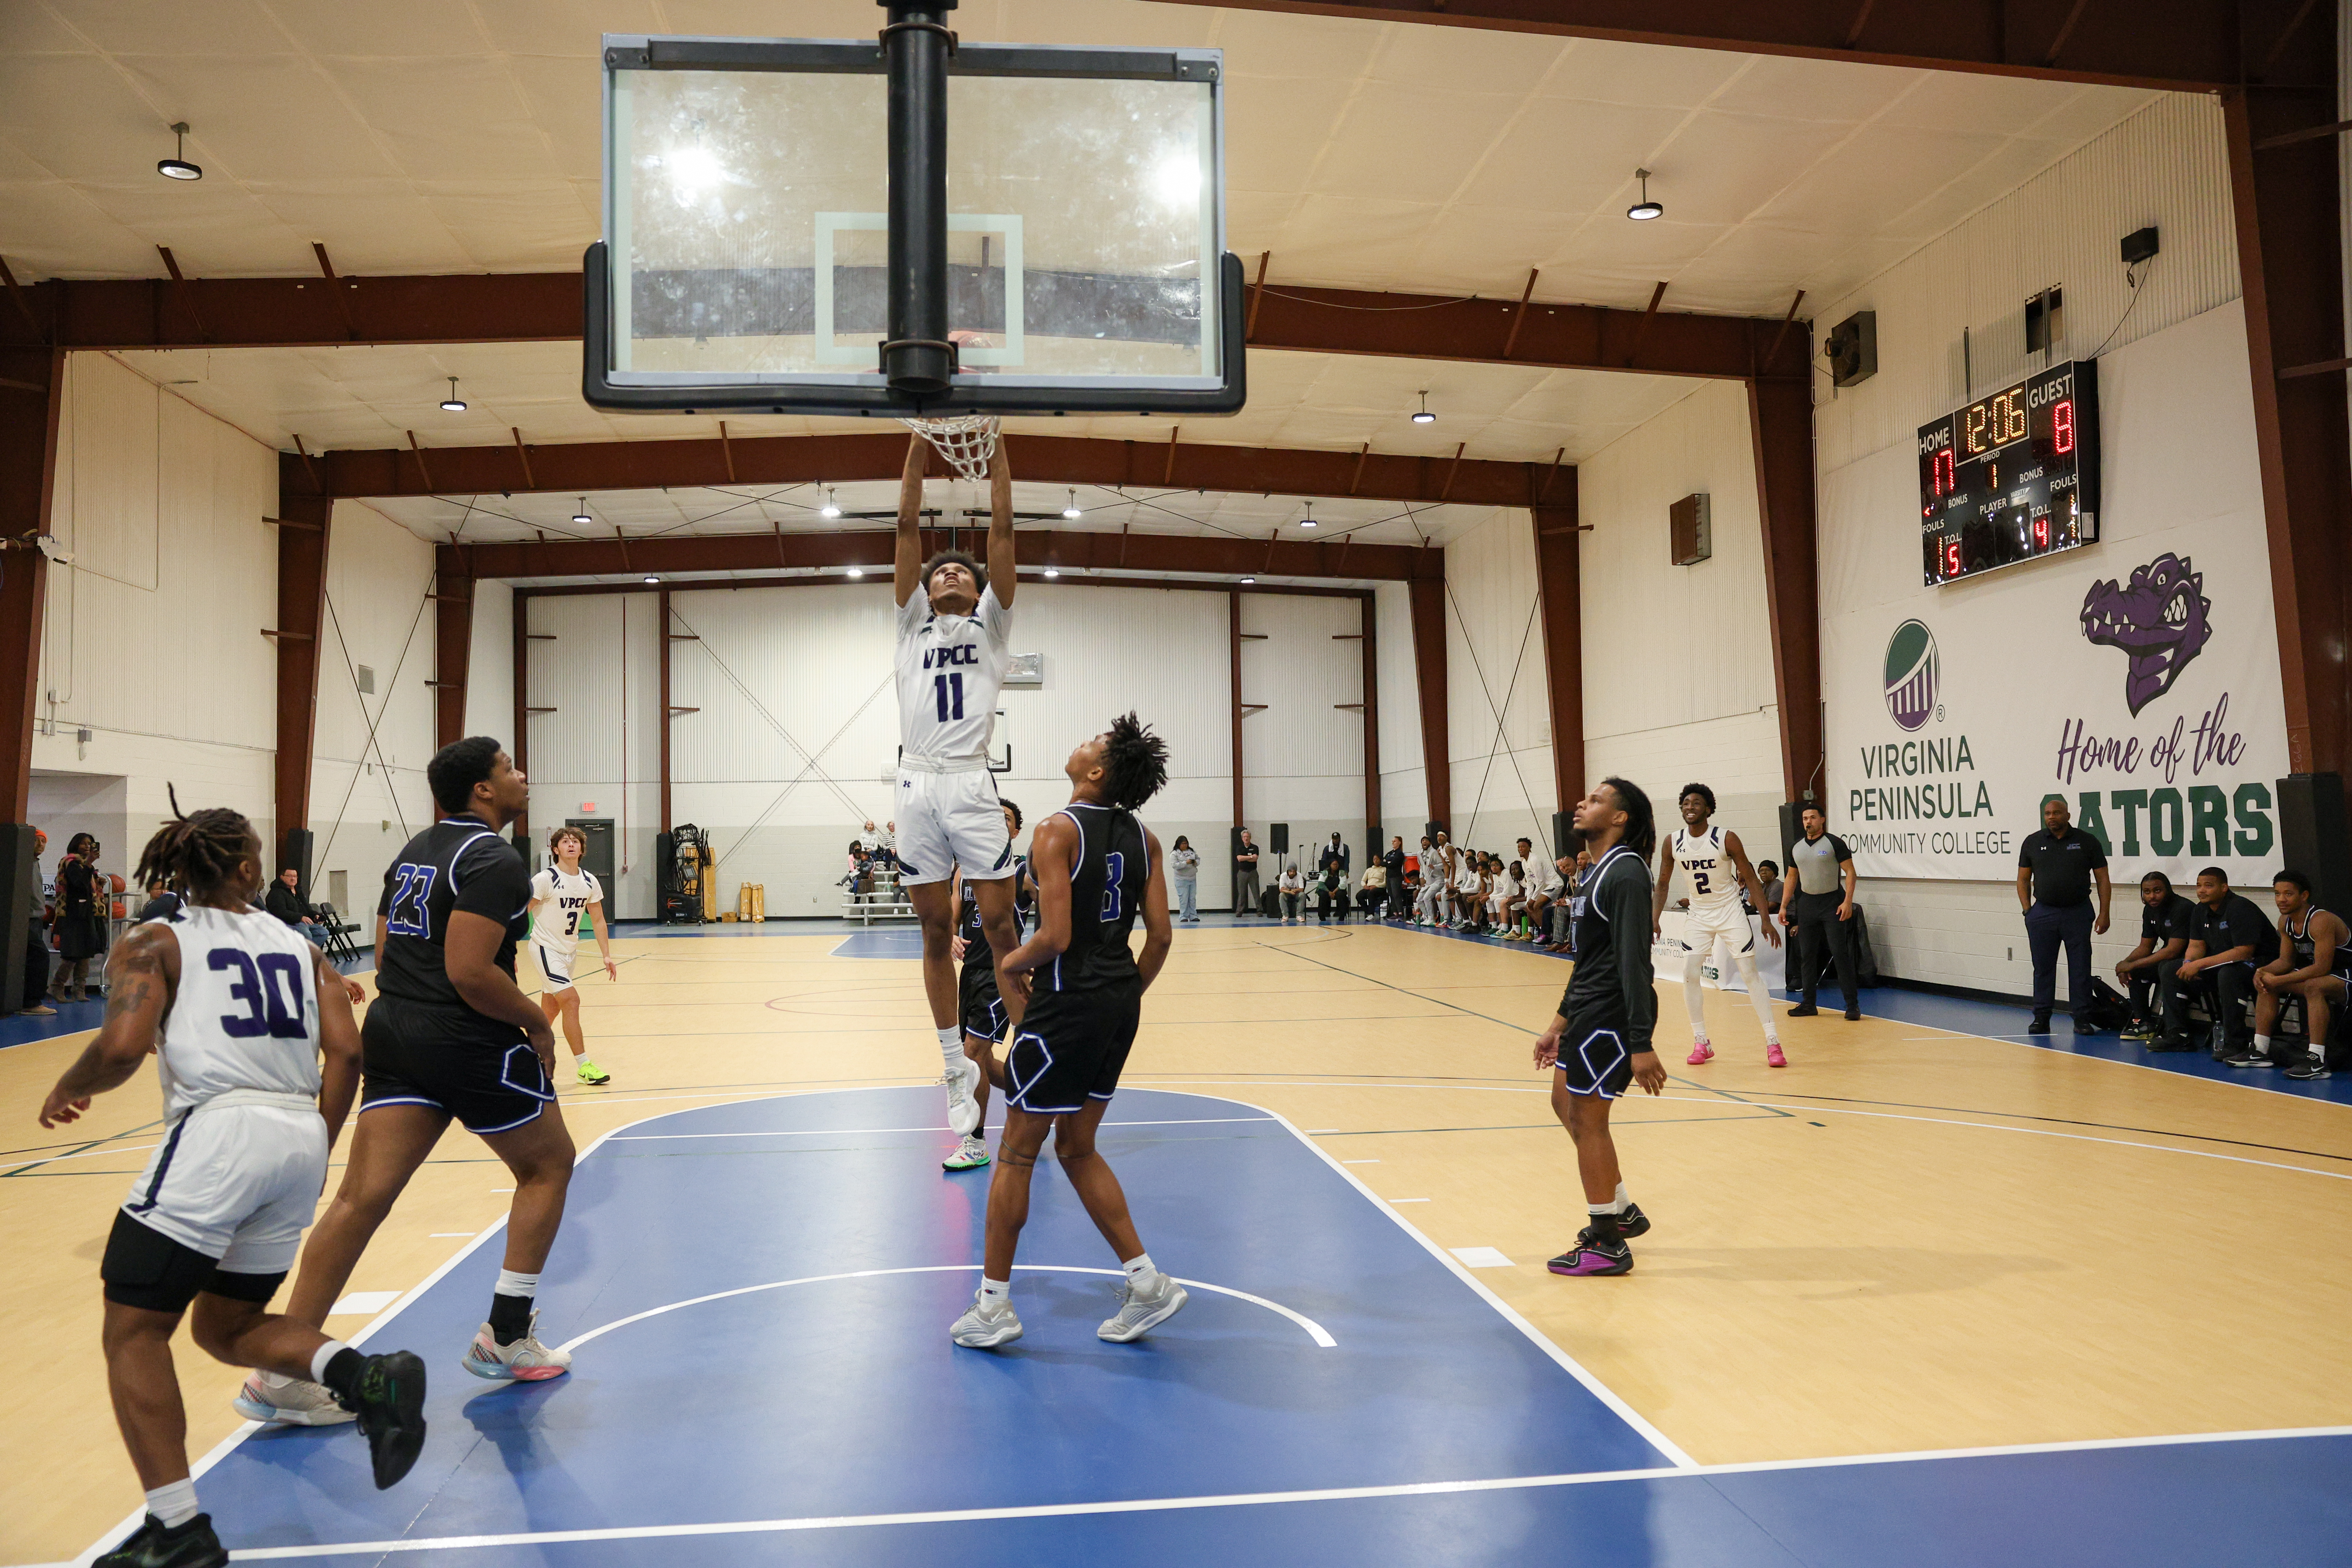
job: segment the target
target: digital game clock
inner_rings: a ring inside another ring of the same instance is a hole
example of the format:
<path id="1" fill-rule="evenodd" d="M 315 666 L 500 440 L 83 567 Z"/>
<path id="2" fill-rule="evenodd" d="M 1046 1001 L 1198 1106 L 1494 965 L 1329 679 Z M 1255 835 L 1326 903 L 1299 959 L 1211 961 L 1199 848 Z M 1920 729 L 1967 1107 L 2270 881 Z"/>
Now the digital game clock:
<path id="1" fill-rule="evenodd" d="M 1923 575 L 1926 585 L 1938 585 L 2093 542 L 2097 535 L 2099 429 L 2095 361 L 2079 361 L 2051 367 L 1918 430 Z"/>

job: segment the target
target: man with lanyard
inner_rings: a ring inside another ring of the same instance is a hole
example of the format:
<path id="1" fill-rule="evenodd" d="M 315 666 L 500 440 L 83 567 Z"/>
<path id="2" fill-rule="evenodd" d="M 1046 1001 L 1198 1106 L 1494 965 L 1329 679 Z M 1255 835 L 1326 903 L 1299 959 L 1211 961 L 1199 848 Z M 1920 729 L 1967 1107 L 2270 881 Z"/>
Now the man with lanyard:
<path id="1" fill-rule="evenodd" d="M 1656 1006 L 1651 958 L 1649 858 L 1656 840 L 1650 801 L 1637 786 L 1615 777 L 1603 780 L 1576 806 L 1576 823 L 1593 856 L 1591 869 L 1580 879 L 1570 899 L 1579 959 L 1551 1025 L 1536 1043 L 1535 1065 L 1552 1069 L 1551 1104 L 1574 1144 L 1590 1222 L 1565 1253 L 1547 1262 L 1551 1272 L 1574 1277 L 1624 1274 L 1634 1265 L 1625 1239 L 1646 1233 L 1650 1222 L 1628 1198 L 1609 1125 L 1611 1104 L 1633 1082 L 1652 1096 L 1661 1093 L 1667 1076 L 1652 1045 Z"/>
<path id="2" fill-rule="evenodd" d="M 2032 1014 L 2029 1033 L 2048 1034 L 2054 1000 L 2058 952 L 2063 942 L 2067 957 L 2070 998 L 2076 1036 L 2089 1036 L 2102 1032 L 2084 1024 L 2092 979 L 2091 939 L 2108 931 L 2111 891 L 2105 849 L 2093 836 L 2071 828 L 2065 798 L 2053 795 L 2042 803 L 2043 829 L 2027 836 L 2021 847 L 2017 890 L 2028 938 L 2032 971 Z M 2095 918 L 2088 903 L 2094 877 L 2099 894 Z"/>
<path id="3" fill-rule="evenodd" d="M 2140 942 L 2115 966 L 2117 976 L 2128 990 L 2133 1018 L 2121 1034 L 2124 1039 L 2153 1042 L 2151 1049 L 2170 1050 L 2189 1048 L 2162 1043 L 2164 1037 L 2184 1033 L 2177 1016 L 2174 980 L 2187 946 L 2193 903 L 2179 895 L 2163 871 L 2149 871 L 2140 881 L 2143 908 Z"/>
<path id="4" fill-rule="evenodd" d="M 1804 836 L 1791 848 L 1783 884 L 1782 924 L 1801 940 L 1801 1005 L 1787 1010 L 1790 1016 L 1813 1016 L 1823 942 L 1833 958 L 1849 1022 L 1860 1019 L 1852 921 L 1856 877 L 1851 850 L 1842 838 L 1826 831 L 1826 816 L 1819 805 L 1808 803 L 1801 814 Z"/>
<path id="5" fill-rule="evenodd" d="M 2256 905 L 2231 889 L 2224 869 L 2210 866 L 2198 872 L 2196 886 L 2197 909 L 2192 912 L 2185 954 L 2175 977 L 2175 993 L 2180 1005 L 2173 1016 L 2185 1017 L 2185 1005 L 2191 1000 L 2201 1002 L 2213 1022 L 2209 1042 L 2214 1060 L 2225 1061 L 2251 1048 L 2252 1030 L 2246 1020 L 2247 1005 L 2255 993 L 2253 971 L 2277 951 L 2276 931 Z M 2168 1036 L 2157 1049 L 2188 1049 L 2192 1043 L 2185 1037 Z"/>

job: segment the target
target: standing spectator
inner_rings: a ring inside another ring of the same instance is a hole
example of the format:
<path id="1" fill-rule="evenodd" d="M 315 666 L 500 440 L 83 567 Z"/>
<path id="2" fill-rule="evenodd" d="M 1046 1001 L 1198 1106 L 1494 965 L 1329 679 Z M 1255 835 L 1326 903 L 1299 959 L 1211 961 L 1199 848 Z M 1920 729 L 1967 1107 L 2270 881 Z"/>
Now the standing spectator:
<path id="1" fill-rule="evenodd" d="M 1439 924 L 1443 902 L 1443 889 L 1445 875 L 1442 857 L 1430 837 L 1425 836 L 1422 838 L 1417 862 L 1418 889 L 1412 918 L 1414 924 L 1426 926 Z"/>
<path id="2" fill-rule="evenodd" d="M 1329 843 L 1323 847 L 1318 864 L 1318 871 L 1337 865 L 1342 884 L 1346 883 L 1351 872 L 1351 858 L 1348 847 L 1342 843 L 1341 833 L 1335 831 L 1331 836 Z"/>
<path id="3" fill-rule="evenodd" d="M 1824 944 L 1832 955 L 1848 1021 L 1860 1020 L 1852 923 L 1856 878 L 1851 849 L 1843 839 L 1827 832 L 1825 815 L 1818 805 L 1807 805 L 1801 812 L 1804 836 L 1792 848 L 1782 896 L 1782 924 L 1801 938 L 1801 1005 L 1789 1010 L 1790 1016 L 1813 1016 Z"/>
<path id="4" fill-rule="evenodd" d="M 327 942 L 327 933 L 314 919 L 315 908 L 300 897 L 299 868 L 289 867 L 282 868 L 267 891 L 265 902 L 266 910 L 323 951 Z"/>
<path id="5" fill-rule="evenodd" d="M 56 1010 L 44 1000 L 48 980 L 48 950 L 45 931 L 48 919 L 38 865 L 39 856 L 46 849 L 47 835 L 37 828 L 34 833 L 36 853 L 26 868 L 23 895 L 28 917 L 23 986 L 16 1011 L 27 1016 L 54 1016 Z"/>
<path id="6" fill-rule="evenodd" d="M 106 881 L 96 867 L 101 846 L 87 832 L 75 835 L 58 868 L 56 922 L 61 967 L 49 993 L 57 1001 L 88 1001 L 89 960 L 102 955 L 107 948 Z M 63 993 L 69 983 L 75 992 L 69 998 Z"/>
<path id="7" fill-rule="evenodd" d="M 1197 882 L 1200 856 L 1190 845 L 1187 836 L 1179 835 L 1169 858 L 1172 879 L 1179 900 L 1178 923 L 1198 923 Z"/>
<path id="8" fill-rule="evenodd" d="M 1381 858 L 1383 872 L 1383 897 L 1381 906 L 1383 915 L 1390 919 L 1404 918 L 1410 910 L 1405 897 L 1405 868 L 1408 857 L 1401 836 L 1391 837 L 1389 847 Z"/>
<path id="9" fill-rule="evenodd" d="M 2084 1024 L 2092 981 L 2091 940 L 2108 930 L 2111 892 L 2105 850 L 2091 835 L 2071 828 L 2068 804 L 2054 795 L 2042 803 L 2043 829 L 2027 836 L 2021 847 L 2017 890 L 2028 938 L 2032 971 L 2032 1015 L 2028 1033 L 2049 1033 L 2054 999 L 2058 954 L 2063 943 L 2067 958 L 2070 1000 L 2076 1036 L 2089 1036 L 2103 1032 Z M 2099 905 L 2095 918 L 2088 900 L 2095 878 Z"/>
<path id="10" fill-rule="evenodd" d="M 1234 914 L 1237 917 L 1256 912 L 1261 896 L 1258 872 L 1259 852 L 1247 827 L 1242 827 L 1234 858 Z"/>
<path id="11" fill-rule="evenodd" d="M 2191 999 L 2201 1002 L 2212 1021 L 2210 1046 L 2213 1058 L 2224 1062 L 2251 1049 L 2253 1031 L 2246 1010 L 2255 993 L 2253 972 L 2278 952 L 2277 933 L 2269 920 L 2252 901 L 2232 891 L 2223 869 L 2210 866 L 2199 871 L 2187 948 L 2175 977 L 2176 1017 L 2185 1016 L 2185 1004 Z M 2168 1034 L 2156 1049 L 2188 1049 L 2192 1042 Z"/>
<path id="12" fill-rule="evenodd" d="M 1304 879 L 1295 863 L 1286 860 L 1277 881 L 1277 890 L 1280 900 L 1281 924 L 1301 923 L 1301 906 L 1305 887 Z"/>
<path id="13" fill-rule="evenodd" d="M 2175 980 L 2187 947 L 2194 904 L 2178 894 L 2165 873 L 2152 870 L 2141 879 L 2142 928 L 2139 942 L 2115 968 L 2119 981 L 2128 989 L 2133 1018 L 2122 1032 L 2122 1038 L 2153 1042 L 2152 1050 L 2189 1049 L 2175 997 Z M 2179 1047 L 2162 1043 L 2171 1036 L 2183 1038 Z"/>
<path id="14" fill-rule="evenodd" d="M 1517 841 L 1519 862 L 1523 869 L 1525 939 L 1537 945 L 1546 944 L 1549 935 L 1547 912 L 1560 886 L 1556 864 L 1549 858 L 1534 856 L 1532 840 L 1522 838 Z"/>

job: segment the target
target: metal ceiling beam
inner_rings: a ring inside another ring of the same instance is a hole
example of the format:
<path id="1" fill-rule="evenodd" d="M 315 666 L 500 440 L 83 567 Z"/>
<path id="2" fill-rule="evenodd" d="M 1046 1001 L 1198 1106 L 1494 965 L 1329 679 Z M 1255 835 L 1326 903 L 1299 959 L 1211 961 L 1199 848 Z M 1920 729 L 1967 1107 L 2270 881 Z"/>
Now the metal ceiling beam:
<path id="1" fill-rule="evenodd" d="M 894 426 L 887 432 L 852 435 L 680 439 L 457 447 L 354 449 L 312 454 L 308 460 L 281 453 L 281 483 L 288 493 L 320 493 L 348 499 L 536 491 L 568 495 L 681 486 L 832 484 L 899 477 L 908 437 Z M 1538 465 L 1478 459 L 1106 439 L 1007 434 L 1004 446 L 1019 479 L 1067 486 L 1127 487 L 1307 497 L 1353 497 L 1422 504 L 1527 505 Z"/>
<path id="2" fill-rule="evenodd" d="M 288 279 L 51 280 L 22 291 L 27 315 L 0 313 L 0 342 L 35 336 L 71 351 L 579 341 L 583 313 L 581 273 L 565 273 Z M 1642 312 L 1591 305 L 1530 302 L 1522 317 L 1514 300 L 1272 285 L 1259 290 L 1254 348 L 1725 378 L 1806 374 L 1807 340 L 1781 344 L 1779 321 L 1663 311 L 1644 339 Z"/>
<path id="3" fill-rule="evenodd" d="M 2033 4 L 2032 0 L 1783 0 L 1766 5 L 1751 0 L 1166 0 L 1171 3 L 1374 21 L 1422 24 L 2179 90 L 2211 90 L 2262 74 L 2266 59 L 2295 46 L 2282 35 L 2310 9 L 2296 0 L 2095 0 L 2089 5 Z M 2263 26 L 2250 27 L 2242 68 L 2239 21 L 2242 12 Z"/>

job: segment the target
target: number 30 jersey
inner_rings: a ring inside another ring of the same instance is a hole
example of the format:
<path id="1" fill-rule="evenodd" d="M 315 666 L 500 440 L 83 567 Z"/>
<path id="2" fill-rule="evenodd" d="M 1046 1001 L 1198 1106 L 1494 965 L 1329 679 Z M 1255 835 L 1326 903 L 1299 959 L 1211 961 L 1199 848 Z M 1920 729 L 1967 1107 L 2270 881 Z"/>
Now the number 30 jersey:
<path id="1" fill-rule="evenodd" d="M 478 818 L 465 816 L 441 820 L 411 839 L 387 871 L 378 914 L 387 924 L 378 994 L 428 1006 L 472 1015 L 500 1041 L 521 1037 L 520 1028 L 480 1016 L 467 1005 L 448 977 L 444 947 L 450 917 L 459 910 L 484 916 L 505 928 L 494 961 L 510 978 L 514 973 L 518 941 L 527 932 L 531 879 L 516 849 Z"/>
<path id="2" fill-rule="evenodd" d="M 1081 841 L 1070 878 L 1070 942 L 1063 953 L 1034 975 L 1034 988 L 1050 991 L 1088 991 L 1131 984 L 1139 978 L 1129 939 L 1150 876 L 1149 843 L 1142 826 L 1131 813 L 1108 806 L 1075 802 L 1058 813 L 1076 825 Z"/>
<path id="3" fill-rule="evenodd" d="M 189 904 L 167 922 L 180 951 L 181 977 L 165 1018 L 156 1056 L 168 1120 L 221 1095 L 240 1089 L 316 1100 L 320 1089 L 319 1026 L 312 948 L 307 940 L 271 915 Z"/>
<path id="4" fill-rule="evenodd" d="M 1010 609 L 998 602 L 992 586 L 983 590 L 972 616 L 951 616 L 934 612 L 926 590 L 919 587 L 897 612 L 897 684 L 901 723 L 901 749 L 906 757 L 941 760 L 984 760 L 992 738 L 993 716 L 1009 662 Z"/>

